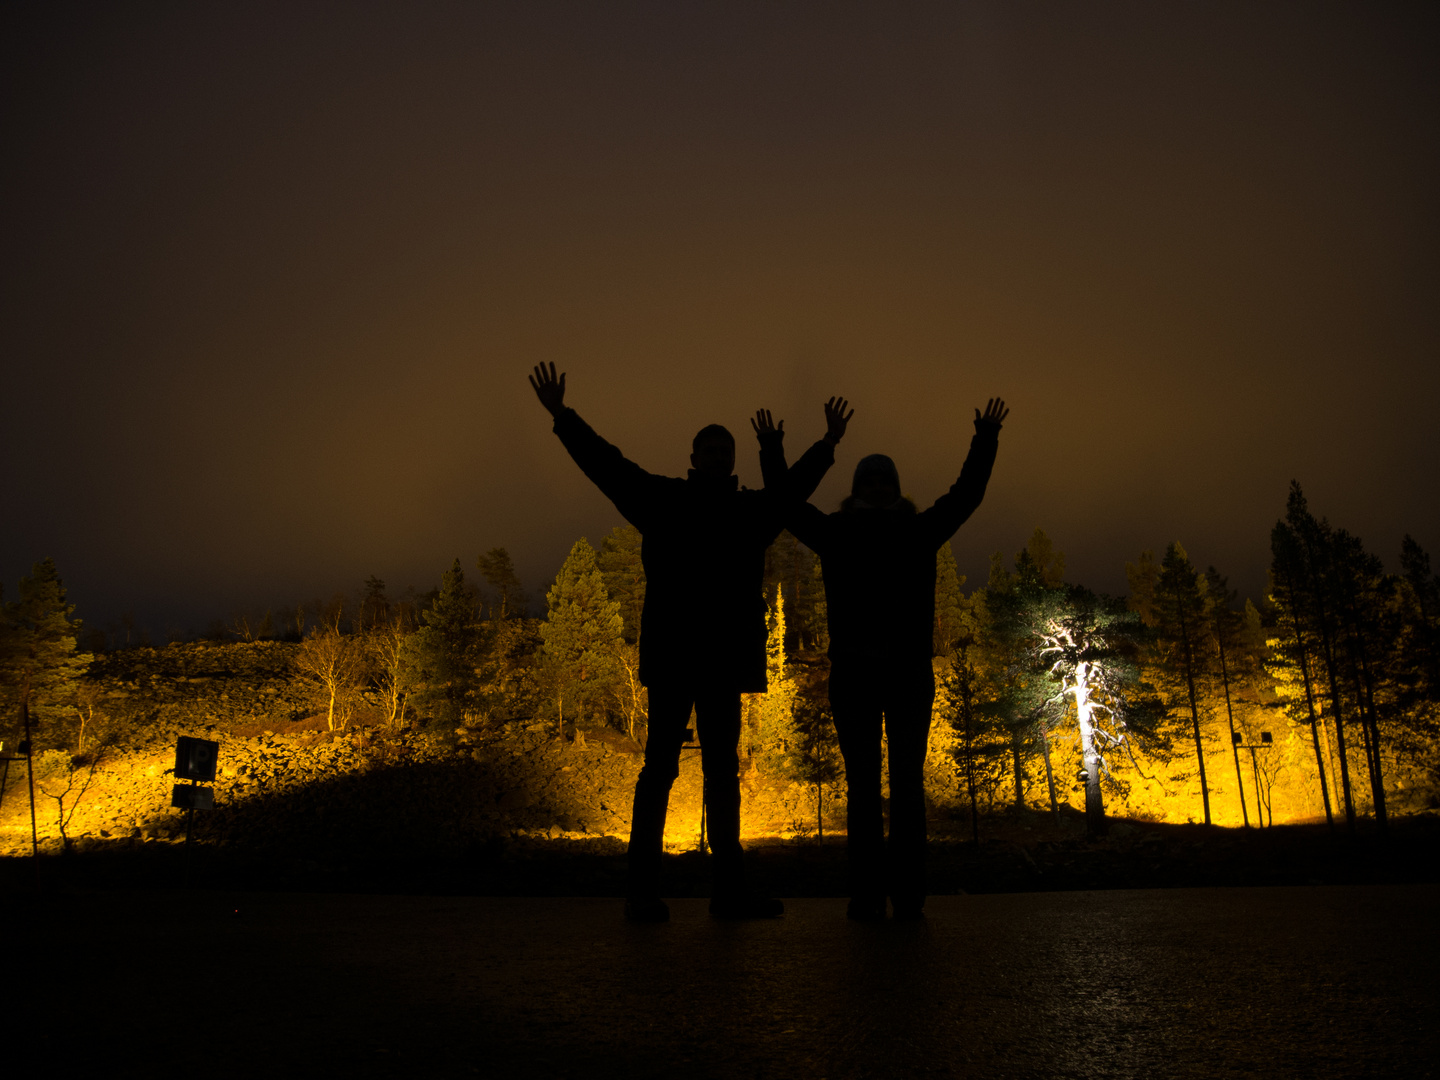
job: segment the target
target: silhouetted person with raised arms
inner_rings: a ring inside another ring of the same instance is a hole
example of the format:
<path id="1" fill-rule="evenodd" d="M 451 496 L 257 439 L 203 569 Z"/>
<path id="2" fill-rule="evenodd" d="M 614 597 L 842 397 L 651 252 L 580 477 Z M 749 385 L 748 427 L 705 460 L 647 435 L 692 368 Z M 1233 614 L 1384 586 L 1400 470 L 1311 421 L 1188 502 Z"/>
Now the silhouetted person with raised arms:
<path id="1" fill-rule="evenodd" d="M 686 479 L 659 476 L 643 470 L 597 434 L 564 402 L 565 378 L 552 364 L 537 366 L 529 380 L 541 402 L 555 419 L 554 430 L 578 465 L 641 534 L 646 586 L 639 641 L 641 682 L 649 689 L 649 723 L 644 762 L 635 790 L 629 851 L 630 879 L 625 914 L 631 921 L 666 922 L 669 910 L 658 894 L 666 808 L 693 706 L 700 743 L 714 886 L 710 914 L 722 918 L 773 917 L 784 912 L 781 901 L 750 895 L 745 886 L 741 843 L 738 744 L 741 722 L 741 693 L 766 690 L 766 609 L 762 590 L 765 550 L 778 535 L 792 503 L 811 494 L 833 461 L 833 449 L 845 431 L 844 401 L 826 404 L 827 432 L 786 474 L 782 425 L 752 423 L 761 445 L 761 458 L 780 481 L 762 492 L 742 489 L 734 475 L 735 440 L 726 428 L 712 424 L 700 430 L 692 443 L 691 468 Z"/>
<path id="2" fill-rule="evenodd" d="M 926 830 L 923 772 L 934 693 L 932 651 L 937 551 L 973 513 L 983 499 L 997 451 L 999 430 L 1008 412 L 1001 399 L 991 399 L 983 413 L 975 409 L 975 434 L 958 480 L 933 506 L 921 513 L 902 493 L 897 469 L 891 458 L 877 453 L 863 458 L 856 467 L 851 494 L 836 513 L 828 514 L 797 500 L 785 526 L 821 558 L 828 614 L 831 667 L 828 695 L 846 769 L 848 793 L 847 848 L 851 880 L 849 917 L 867 922 L 885 918 L 887 892 L 897 920 L 923 918 Z M 888 867 L 881 794 L 882 726 L 888 743 L 891 798 Z M 767 484 L 780 483 L 782 458 L 761 456 Z"/>

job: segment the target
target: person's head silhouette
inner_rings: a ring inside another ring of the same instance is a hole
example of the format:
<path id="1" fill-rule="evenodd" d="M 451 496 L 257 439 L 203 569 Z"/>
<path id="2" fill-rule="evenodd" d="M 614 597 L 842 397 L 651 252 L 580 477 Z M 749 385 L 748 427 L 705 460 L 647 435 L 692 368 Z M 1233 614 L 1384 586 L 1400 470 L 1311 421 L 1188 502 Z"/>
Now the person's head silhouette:
<path id="1" fill-rule="evenodd" d="M 856 467 L 852 484 L 852 498 L 871 507 L 889 507 L 901 499 L 901 491 L 897 468 L 891 458 L 882 454 L 871 454 L 861 459 Z"/>
<path id="2" fill-rule="evenodd" d="M 695 436 L 692 444 L 691 465 L 696 472 L 705 476 L 720 479 L 728 478 L 734 471 L 736 447 L 733 435 L 723 425 L 711 424 L 701 429 Z"/>

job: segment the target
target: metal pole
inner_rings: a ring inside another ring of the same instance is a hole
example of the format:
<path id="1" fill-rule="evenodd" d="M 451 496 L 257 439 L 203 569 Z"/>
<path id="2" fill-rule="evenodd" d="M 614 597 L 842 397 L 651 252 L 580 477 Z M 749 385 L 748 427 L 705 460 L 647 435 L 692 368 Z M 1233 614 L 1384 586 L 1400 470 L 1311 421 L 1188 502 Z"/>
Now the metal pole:
<path id="1" fill-rule="evenodd" d="M 184 846 L 184 854 L 183 858 L 184 868 L 183 880 L 185 889 L 189 889 L 191 885 L 191 853 L 190 842 L 195 811 L 195 801 L 194 790 L 196 786 L 196 782 L 193 778 L 190 785 L 192 792 L 186 822 L 186 836 Z"/>
<path id="2" fill-rule="evenodd" d="M 30 812 L 32 828 L 32 864 L 34 871 L 34 882 L 38 890 L 40 881 L 39 876 L 38 849 L 38 831 L 35 804 L 33 759 L 33 747 L 31 733 L 30 711 L 28 705 L 31 687 L 30 676 L 27 672 L 22 690 L 22 717 L 24 733 L 23 749 L 26 757 Z"/>
<path id="3" fill-rule="evenodd" d="M 1248 749 L 1252 758 L 1252 770 L 1256 795 L 1257 815 L 1257 822 L 1260 827 L 1264 828 L 1263 808 L 1261 804 L 1260 787 L 1258 781 L 1258 766 L 1255 746 L 1249 746 Z"/>

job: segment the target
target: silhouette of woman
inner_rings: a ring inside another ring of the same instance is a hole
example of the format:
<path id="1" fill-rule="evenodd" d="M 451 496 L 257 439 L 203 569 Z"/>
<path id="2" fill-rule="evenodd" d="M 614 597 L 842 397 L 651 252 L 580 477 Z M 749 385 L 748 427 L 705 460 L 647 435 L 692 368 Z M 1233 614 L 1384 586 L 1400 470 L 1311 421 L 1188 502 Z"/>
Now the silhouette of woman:
<path id="1" fill-rule="evenodd" d="M 1009 411 L 998 397 L 975 411 L 975 434 L 958 480 L 931 508 L 921 512 L 902 494 L 896 464 L 882 453 L 866 456 L 856 466 L 851 493 L 838 512 L 826 515 L 807 502 L 795 504 L 785 523 L 792 533 L 820 556 L 828 611 L 831 668 L 829 698 L 846 768 L 848 792 L 847 849 L 851 881 L 850 918 L 866 921 L 884 919 L 888 892 L 896 919 L 923 919 L 926 830 L 923 771 L 934 692 L 932 657 L 936 552 L 980 506 L 997 452 L 999 431 Z M 888 861 L 881 793 L 881 725 L 888 741 L 891 795 Z"/>

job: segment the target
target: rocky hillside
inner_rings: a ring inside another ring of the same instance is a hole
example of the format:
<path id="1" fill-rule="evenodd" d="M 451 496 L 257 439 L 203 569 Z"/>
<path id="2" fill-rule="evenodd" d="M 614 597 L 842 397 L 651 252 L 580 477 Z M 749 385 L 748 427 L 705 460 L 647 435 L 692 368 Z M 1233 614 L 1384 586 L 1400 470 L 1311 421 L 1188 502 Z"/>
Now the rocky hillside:
<path id="1" fill-rule="evenodd" d="M 328 732 L 312 686 L 292 671 L 293 644 L 266 643 L 178 644 L 161 649 L 134 649 L 103 656 L 93 673 L 100 691 L 88 738 L 105 743 L 99 753 L 74 759 L 58 750 L 42 756 L 36 766 L 38 827 L 47 849 L 61 849 L 60 813 L 67 815 L 64 833 L 79 851 L 179 841 L 184 837 L 184 812 L 171 808 L 175 742 L 181 734 L 219 741 L 221 749 L 214 810 L 197 812 L 196 835 L 201 842 L 284 857 L 344 861 L 384 852 L 453 856 L 485 845 L 562 841 L 597 850 L 618 849 L 628 832 L 631 794 L 641 761 L 639 747 L 616 731 L 589 731 L 580 743 L 560 742 L 545 723 L 511 724 L 459 749 L 425 732 L 385 730 L 377 707 L 361 714 L 359 724 L 344 732 Z M 783 835 L 813 827 L 813 792 L 750 771 L 747 780 L 745 832 L 752 835 Z M 701 792 L 698 750 L 686 751 L 672 799 L 667 840 L 677 850 L 699 843 Z M 29 848 L 30 826 L 23 765 L 11 773 L 0 811 L 0 854 L 20 854 Z"/>

